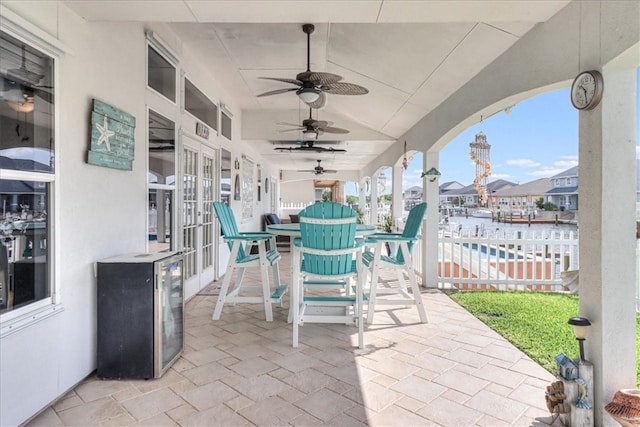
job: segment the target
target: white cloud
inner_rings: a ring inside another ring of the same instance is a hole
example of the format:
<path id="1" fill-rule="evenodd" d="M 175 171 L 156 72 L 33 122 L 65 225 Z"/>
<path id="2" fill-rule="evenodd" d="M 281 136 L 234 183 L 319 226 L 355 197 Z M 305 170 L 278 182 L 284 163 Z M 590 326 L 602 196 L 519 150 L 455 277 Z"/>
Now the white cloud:
<path id="1" fill-rule="evenodd" d="M 514 159 L 510 160 L 507 160 L 506 164 L 512 166 L 525 167 L 536 167 L 540 166 L 540 163 L 532 160 L 530 159 Z"/>
<path id="2" fill-rule="evenodd" d="M 639 157 L 640 159 L 640 146 L 636 146 L 636 153 L 637 157 Z"/>
<path id="3" fill-rule="evenodd" d="M 561 168 L 568 169 L 578 165 L 578 161 L 576 160 L 561 160 L 554 162 L 554 166 L 558 167 L 556 168 Z"/>
<path id="4" fill-rule="evenodd" d="M 527 174 L 539 178 L 550 177 L 565 171 L 579 164 L 577 155 L 566 155 L 564 156 L 560 156 L 560 160 L 554 161 L 552 166 L 544 166 L 537 170 Z"/>
<path id="5" fill-rule="evenodd" d="M 507 180 L 512 178 L 512 176 L 508 174 L 492 173 L 489 178 L 489 179 L 494 180 L 501 179 L 505 179 Z"/>
<path id="6" fill-rule="evenodd" d="M 544 168 L 529 173 L 527 174 L 539 178 L 550 177 L 554 175 L 558 174 L 566 170 L 568 168 L 562 167 L 547 167 L 542 167 Z"/>

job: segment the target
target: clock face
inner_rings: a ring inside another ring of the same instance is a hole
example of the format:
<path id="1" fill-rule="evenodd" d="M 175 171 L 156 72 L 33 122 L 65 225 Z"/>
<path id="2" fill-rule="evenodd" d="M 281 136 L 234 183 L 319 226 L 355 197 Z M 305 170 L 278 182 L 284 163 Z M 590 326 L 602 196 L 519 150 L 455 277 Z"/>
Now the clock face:
<path id="1" fill-rule="evenodd" d="M 600 101 L 602 94 L 602 77 L 596 70 L 579 74 L 573 82 L 571 90 L 571 100 L 574 107 L 583 110 L 593 109 Z"/>

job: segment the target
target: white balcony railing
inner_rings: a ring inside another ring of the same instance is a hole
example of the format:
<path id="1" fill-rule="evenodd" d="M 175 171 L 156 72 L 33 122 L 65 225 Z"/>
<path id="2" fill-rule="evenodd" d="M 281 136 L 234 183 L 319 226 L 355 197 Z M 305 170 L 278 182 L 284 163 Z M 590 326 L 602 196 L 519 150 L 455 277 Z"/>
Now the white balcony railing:
<path id="1" fill-rule="evenodd" d="M 576 233 L 553 231 L 546 233 L 536 233 L 520 232 L 507 234 L 474 236 L 470 234 L 439 238 L 438 245 L 439 283 L 442 288 L 452 287 L 462 289 L 564 291 L 562 272 L 578 269 L 578 239 Z"/>
<path id="2" fill-rule="evenodd" d="M 566 289 L 563 285 L 562 272 L 578 270 L 578 233 L 557 231 L 541 233 L 527 232 L 476 235 L 471 233 L 445 233 L 441 231 L 438 241 L 438 278 L 439 287 L 444 289 L 451 288 L 466 290 L 516 290 L 561 291 Z M 413 257 L 414 267 L 419 276 L 422 276 L 422 256 L 421 245 L 415 245 Z"/>

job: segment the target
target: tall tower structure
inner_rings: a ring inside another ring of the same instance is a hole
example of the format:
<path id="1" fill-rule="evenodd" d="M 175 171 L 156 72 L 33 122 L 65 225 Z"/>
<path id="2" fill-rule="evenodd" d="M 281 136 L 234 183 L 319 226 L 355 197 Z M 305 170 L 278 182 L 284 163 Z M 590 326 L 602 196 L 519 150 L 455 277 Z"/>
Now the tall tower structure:
<path id="1" fill-rule="evenodd" d="M 487 190 L 487 179 L 491 174 L 490 153 L 491 145 L 487 143 L 486 135 L 481 132 L 475 135 L 475 141 L 470 143 L 470 158 L 475 163 L 476 171 L 476 175 L 474 181 L 474 187 L 479 196 L 480 204 L 485 205 L 488 199 Z"/>

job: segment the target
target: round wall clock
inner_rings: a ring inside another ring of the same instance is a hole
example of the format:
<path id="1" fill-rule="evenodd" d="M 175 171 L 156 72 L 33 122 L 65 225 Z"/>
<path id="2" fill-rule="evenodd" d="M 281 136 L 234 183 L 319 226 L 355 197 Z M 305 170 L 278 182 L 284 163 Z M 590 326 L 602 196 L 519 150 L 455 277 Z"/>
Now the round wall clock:
<path id="1" fill-rule="evenodd" d="M 576 109 L 583 110 L 590 110 L 597 106 L 602 99 L 604 83 L 603 78 L 600 72 L 593 70 L 580 73 L 575 79 L 571 87 L 571 102 Z"/>

